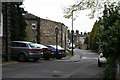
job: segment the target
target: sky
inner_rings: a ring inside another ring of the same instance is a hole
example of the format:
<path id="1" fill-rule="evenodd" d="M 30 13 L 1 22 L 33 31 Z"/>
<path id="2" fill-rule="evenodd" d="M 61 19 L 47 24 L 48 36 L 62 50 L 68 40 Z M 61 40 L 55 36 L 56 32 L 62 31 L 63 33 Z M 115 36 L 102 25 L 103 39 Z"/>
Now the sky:
<path id="1" fill-rule="evenodd" d="M 66 25 L 71 31 L 72 26 L 71 25 L 72 21 L 71 19 L 67 19 L 63 17 L 65 14 L 64 15 L 63 10 L 64 8 L 69 6 L 69 5 L 74 3 L 74 0 L 24 0 L 23 5 L 24 3 L 24 8 L 27 12 L 28 10 L 28 13 L 31 13 L 35 15 L 40 17 L 41 18 L 48 19 L 53 21 L 60 22 Z M 75 30 L 79 30 L 79 32 L 89 32 L 91 31 L 95 21 L 97 20 L 95 19 L 89 19 L 89 17 L 85 15 L 89 14 L 88 13 L 88 11 L 81 11 L 79 14 L 79 15 L 73 23 L 73 29 Z"/>

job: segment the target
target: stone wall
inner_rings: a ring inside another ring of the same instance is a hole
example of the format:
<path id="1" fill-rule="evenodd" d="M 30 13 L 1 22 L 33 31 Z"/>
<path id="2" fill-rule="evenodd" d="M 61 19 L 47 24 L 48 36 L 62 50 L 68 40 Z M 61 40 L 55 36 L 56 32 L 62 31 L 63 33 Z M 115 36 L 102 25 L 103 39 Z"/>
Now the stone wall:
<path id="1" fill-rule="evenodd" d="M 2 56 L 4 62 L 5 61 L 9 61 L 10 59 L 10 7 L 11 3 L 5 2 L 6 3 L 2 3 L 3 19 L 3 31 L 2 44 L 2 52 L 3 58 Z"/>
<path id="2" fill-rule="evenodd" d="M 56 39 L 55 28 L 58 27 L 60 31 L 61 29 L 61 28 L 60 24 L 57 23 L 49 20 L 43 19 L 41 19 L 40 24 L 40 40 L 41 42 L 39 43 L 46 45 L 55 45 L 56 43 Z M 58 39 L 59 45 L 61 45 L 60 39 L 61 41 L 61 36 L 59 32 Z"/>
<path id="3" fill-rule="evenodd" d="M 2 37 L 0 37 L 0 62 L 1 64 L 2 56 Z"/>
<path id="4" fill-rule="evenodd" d="M 66 48 L 67 44 L 68 36 L 67 25 L 66 27 L 63 23 L 52 21 L 53 20 L 44 19 L 40 18 L 39 23 L 39 29 L 40 27 L 39 32 L 38 29 L 32 29 L 32 24 L 35 23 L 33 24 L 38 24 L 38 21 L 37 23 L 35 18 L 37 17 L 35 15 L 28 13 L 25 15 L 26 19 L 27 26 L 26 27 L 27 35 L 28 35 L 27 39 L 31 41 L 36 39 L 36 36 L 38 36 L 40 41 L 39 42 L 40 44 L 47 45 L 56 45 L 56 39 L 55 28 L 57 27 L 59 30 L 58 39 L 57 37 L 58 41 L 58 45 L 63 46 L 61 47 Z M 37 33 L 38 32 L 41 34 L 39 36 Z M 38 25 L 36 25 L 37 26 L 38 28 Z"/>
<path id="5" fill-rule="evenodd" d="M 67 44 L 68 37 L 67 34 L 68 36 L 67 26 L 66 26 L 62 23 L 49 20 L 45 19 L 41 19 L 40 22 L 40 40 L 41 42 L 39 43 L 46 45 L 56 45 L 56 38 L 55 29 L 57 26 L 59 30 L 58 39 L 58 45 L 59 45 L 64 48 L 66 48 Z"/>
<path id="6" fill-rule="evenodd" d="M 27 36 L 27 40 L 30 41 L 37 41 L 37 32 L 35 28 L 33 28 L 32 24 L 37 24 L 37 21 L 35 20 L 26 20 L 27 26 L 26 25 Z"/>

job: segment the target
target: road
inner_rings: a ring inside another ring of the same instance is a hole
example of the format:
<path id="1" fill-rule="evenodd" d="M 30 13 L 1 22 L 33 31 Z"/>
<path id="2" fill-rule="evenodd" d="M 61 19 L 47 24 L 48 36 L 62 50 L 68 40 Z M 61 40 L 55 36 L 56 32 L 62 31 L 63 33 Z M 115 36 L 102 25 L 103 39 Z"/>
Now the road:
<path id="1" fill-rule="evenodd" d="M 97 60 L 98 54 L 96 54 L 88 50 L 82 50 L 76 49 L 74 50 L 75 54 L 81 55 L 82 53 L 82 56 L 80 60 L 81 61 L 75 62 L 58 61 L 54 60 L 46 61 L 42 60 L 35 62 L 31 61 L 27 62 L 23 62 L 16 64 L 7 65 L 2 67 L 2 74 L 3 78 L 100 78 L 101 76 L 101 74 L 103 70 L 103 68 L 97 66 Z"/>

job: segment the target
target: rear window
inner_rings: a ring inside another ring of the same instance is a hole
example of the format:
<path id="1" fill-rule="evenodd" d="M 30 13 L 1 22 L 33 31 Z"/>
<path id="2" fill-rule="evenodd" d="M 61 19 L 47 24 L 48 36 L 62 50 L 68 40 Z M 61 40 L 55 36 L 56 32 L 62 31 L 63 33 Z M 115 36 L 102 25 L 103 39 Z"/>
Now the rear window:
<path id="1" fill-rule="evenodd" d="M 34 43 L 30 43 L 29 46 L 32 48 L 40 48 L 40 46 L 38 46 L 38 45 Z"/>

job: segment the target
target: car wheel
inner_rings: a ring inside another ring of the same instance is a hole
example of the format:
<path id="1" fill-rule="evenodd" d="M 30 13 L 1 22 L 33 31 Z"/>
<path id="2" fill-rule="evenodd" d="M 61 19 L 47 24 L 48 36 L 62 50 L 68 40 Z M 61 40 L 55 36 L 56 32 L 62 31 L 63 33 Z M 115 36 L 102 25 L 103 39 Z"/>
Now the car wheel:
<path id="1" fill-rule="evenodd" d="M 39 59 L 38 57 L 37 59 L 33 59 L 34 61 L 38 61 Z"/>
<path id="2" fill-rule="evenodd" d="M 56 59 L 61 59 L 61 57 L 57 57 Z"/>
<path id="3" fill-rule="evenodd" d="M 51 58 L 44 58 L 44 60 L 49 60 Z"/>
<path id="4" fill-rule="evenodd" d="M 20 54 L 19 59 L 20 62 L 23 62 L 27 60 L 26 56 L 24 54 Z"/>
<path id="5" fill-rule="evenodd" d="M 102 65 L 100 61 L 99 60 L 98 58 L 98 67 L 101 67 Z"/>

